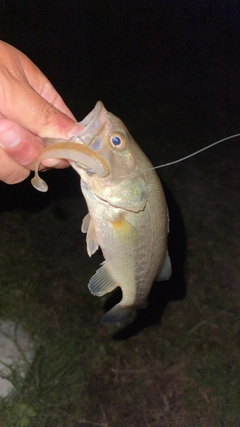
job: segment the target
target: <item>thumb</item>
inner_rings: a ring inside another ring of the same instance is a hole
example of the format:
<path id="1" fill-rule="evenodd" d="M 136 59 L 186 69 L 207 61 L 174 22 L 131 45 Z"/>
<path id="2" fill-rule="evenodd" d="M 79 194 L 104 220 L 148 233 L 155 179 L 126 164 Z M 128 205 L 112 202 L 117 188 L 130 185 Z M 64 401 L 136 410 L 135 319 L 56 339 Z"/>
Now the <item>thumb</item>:
<path id="1" fill-rule="evenodd" d="M 12 93 L 16 93 L 13 99 L 7 99 L 2 114 L 9 119 L 14 121 L 32 133 L 42 138 L 44 137 L 57 138 L 64 138 L 68 139 L 72 136 L 82 132 L 83 127 L 76 122 L 73 117 L 70 117 L 66 114 L 62 112 L 51 103 L 46 100 L 38 93 L 25 81 L 15 81 L 12 87 Z"/>
<path id="2" fill-rule="evenodd" d="M 36 135 L 42 137 L 68 138 L 81 131 L 83 127 L 77 124 L 75 118 L 67 107 L 58 93 L 46 77 L 34 63 L 25 55 L 12 46 L 0 41 L 0 109 L 1 115 L 19 124 L 24 128 Z"/>
<path id="3" fill-rule="evenodd" d="M 25 129 L 15 122 L 4 118 L 0 119 L 0 148 L 2 148 L 11 160 L 15 161 L 15 164 L 21 165 L 26 169 L 34 169 L 34 165 L 37 157 L 39 156 L 42 151 L 44 147 L 43 141 L 38 137 Z M 58 161 L 56 167 L 66 167 L 69 163 L 65 161 Z M 6 165 L 6 157 L 5 159 L 5 167 Z"/>

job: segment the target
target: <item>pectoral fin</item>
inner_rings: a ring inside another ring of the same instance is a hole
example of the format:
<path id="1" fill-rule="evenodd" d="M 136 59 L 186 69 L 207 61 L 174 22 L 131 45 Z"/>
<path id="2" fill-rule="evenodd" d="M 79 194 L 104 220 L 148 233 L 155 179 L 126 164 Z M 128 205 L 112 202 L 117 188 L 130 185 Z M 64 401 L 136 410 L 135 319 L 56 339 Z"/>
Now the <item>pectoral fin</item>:
<path id="1" fill-rule="evenodd" d="M 167 250 L 165 260 L 162 267 L 161 268 L 159 272 L 159 274 L 156 279 L 156 281 L 165 281 L 170 279 L 172 272 L 171 261 Z"/>
<path id="2" fill-rule="evenodd" d="M 82 224 L 81 230 L 83 233 L 87 233 L 86 239 L 87 245 L 87 252 L 89 256 L 89 257 L 97 251 L 99 246 L 98 244 L 94 226 L 93 221 L 92 222 L 89 212 L 84 218 Z"/>
<path id="3" fill-rule="evenodd" d="M 107 269 L 106 266 L 106 262 L 103 262 L 102 265 L 96 272 L 92 277 L 89 282 L 88 287 L 91 293 L 96 296 L 102 296 L 116 288 L 117 286 Z"/>
<path id="4" fill-rule="evenodd" d="M 129 245 L 130 241 L 133 247 L 134 247 L 134 243 L 136 243 L 139 238 L 139 233 L 129 221 L 125 219 L 123 215 L 119 215 L 117 219 L 110 221 L 111 226 L 119 244 L 123 245 L 124 244 Z"/>
<path id="5" fill-rule="evenodd" d="M 82 221 L 82 225 L 81 230 L 83 233 L 87 233 L 89 226 L 89 225 L 91 218 L 89 212 L 83 219 Z"/>

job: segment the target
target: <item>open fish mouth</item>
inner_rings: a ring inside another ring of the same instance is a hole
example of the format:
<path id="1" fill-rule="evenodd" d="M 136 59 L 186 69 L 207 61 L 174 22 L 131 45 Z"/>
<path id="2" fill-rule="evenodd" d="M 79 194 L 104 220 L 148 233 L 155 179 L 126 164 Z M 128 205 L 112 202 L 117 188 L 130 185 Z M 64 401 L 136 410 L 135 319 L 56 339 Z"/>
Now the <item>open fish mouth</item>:
<path id="1" fill-rule="evenodd" d="M 96 174 L 101 177 L 107 176 L 110 172 L 109 168 L 103 157 L 98 154 L 95 150 L 89 147 L 94 138 L 104 124 L 100 113 L 104 108 L 103 104 L 99 100 L 94 109 L 79 123 L 85 127 L 82 132 L 70 140 L 54 139 L 46 139 L 46 144 L 48 145 L 42 152 L 38 158 L 35 165 L 35 174 L 31 181 L 32 184 L 38 191 L 45 192 L 49 189 L 45 181 L 39 177 L 38 172 L 39 167 L 42 160 L 47 158 L 64 159 L 68 160 L 84 170 L 90 175 Z"/>
<path id="2" fill-rule="evenodd" d="M 77 136 L 81 141 L 83 143 L 86 145 L 90 145 L 93 140 L 95 137 L 99 132 L 104 123 L 103 122 L 102 114 L 101 113 L 103 109 L 104 111 L 104 106 L 102 102 L 98 101 L 95 107 L 80 123 L 84 127 L 83 131 L 78 134 Z"/>

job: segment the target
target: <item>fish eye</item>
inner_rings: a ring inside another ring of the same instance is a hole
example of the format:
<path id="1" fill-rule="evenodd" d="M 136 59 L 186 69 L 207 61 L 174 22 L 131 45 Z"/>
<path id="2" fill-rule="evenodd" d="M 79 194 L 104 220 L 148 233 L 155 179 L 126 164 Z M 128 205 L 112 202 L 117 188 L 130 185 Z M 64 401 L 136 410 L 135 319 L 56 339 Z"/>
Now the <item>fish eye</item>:
<path id="1" fill-rule="evenodd" d="M 121 144 L 121 138 L 118 136 L 114 136 L 113 138 L 112 136 L 112 141 L 113 145 L 117 146 Z"/>
<path id="2" fill-rule="evenodd" d="M 123 134 L 117 133 L 115 133 L 111 135 L 110 139 L 112 146 L 120 150 L 125 148 L 126 146 L 126 136 Z"/>

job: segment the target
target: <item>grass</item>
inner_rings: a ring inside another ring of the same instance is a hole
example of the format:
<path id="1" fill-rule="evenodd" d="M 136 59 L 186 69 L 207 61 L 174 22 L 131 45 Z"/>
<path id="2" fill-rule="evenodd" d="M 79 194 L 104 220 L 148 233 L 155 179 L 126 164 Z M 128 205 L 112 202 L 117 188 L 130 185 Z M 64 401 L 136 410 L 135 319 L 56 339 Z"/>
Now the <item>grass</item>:
<path id="1" fill-rule="evenodd" d="M 210 278 L 198 271 L 197 265 L 207 262 L 208 256 L 203 252 L 197 252 L 188 258 L 187 267 L 189 290 L 187 298 L 169 303 L 160 324 L 154 325 L 125 340 L 113 340 L 111 331 L 98 324 L 102 311 L 101 300 L 91 297 L 85 284 L 101 259 L 100 255 L 90 261 L 85 254 L 84 236 L 80 235 L 78 218 L 80 212 L 84 210 L 81 199 L 73 199 L 64 205 L 65 220 L 59 213 L 54 202 L 42 211 L 34 213 L 18 210 L 1 214 L 2 237 L 0 250 L 1 256 L 1 277 L 0 300 L 1 317 L 21 322 L 38 344 L 36 356 L 25 381 L 18 381 L 13 376 L 13 382 L 16 386 L 16 393 L 8 400 L 0 401 L 0 425 L 6 427 L 40 427 L 114 426 L 216 426 L 237 427 L 240 421 L 239 398 L 240 349 L 237 339 L 240 330 L 239 309 L 235 296 L 229 293 L 228 286 L 215 271 Z M 196 237 L 187 236 L 194 248 Z"/>
<path id="2" fill-rule="evenodd" d="M 16 393 L 8 400 L 0 400 L 0 427 L 83 427 L 88 426 L 117 427 L 238 427 L 240 423 L 240 346 L 239 227 L 238 214 L 239 210 L 237 146 L 232 144 L 230 149 L 219 148 L 206 158 L 192 160 L 187 166 L 181 165 L 163 171 L 162 176 L 168 187 L 167 194 L 174 195 L 175 203 L 169 198 L 171 220 L 172 256 L 176 267 L 182 264 L 186 253 L 184 274 L 188 292 L 178 290 L 179 281 L 156 285 L 151 297 L 149 310 L 139 313 L 135 326 L 125 330 L 122 335 L 100 325 L 99 321 L 103 313 L 103 301 L 92 296 L 87 289 L 88 280 L 102 261 L 100 253 L 89 259 L 86 253 L 85 238 L 80 232 L 81 220 L 87 211 L 81 195 L 72 193 L 73 174 L 64 183 L 63 199 L 58 198 L 54 182 L 50 186 L 53 195 L 47 200 L 30 189 L 30 183 L 6 188 L 10 198 L 20 194 L 21 207 L 0 212 L 1 225 L 0 254 L 0 317 L 21 323 L 38 343 L 36 357 L 23 382 L 14 371 L 12 379 L 16 387 Z M 59 173 L 60 184 L 65 177 Z M 31 208 L 35 204 L 39 206 L 34 212 Z M 68 193 L 72 194 L 72 198 L 65 198 Z"/>

